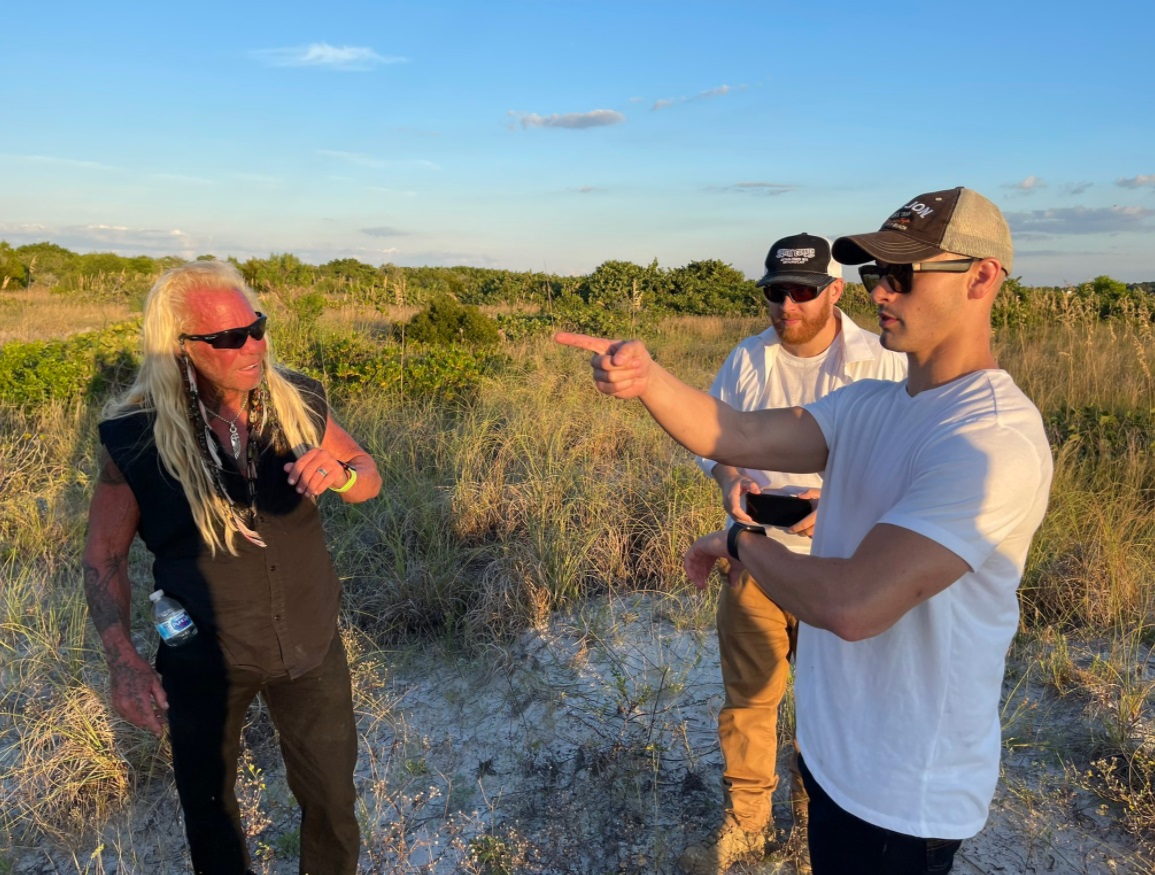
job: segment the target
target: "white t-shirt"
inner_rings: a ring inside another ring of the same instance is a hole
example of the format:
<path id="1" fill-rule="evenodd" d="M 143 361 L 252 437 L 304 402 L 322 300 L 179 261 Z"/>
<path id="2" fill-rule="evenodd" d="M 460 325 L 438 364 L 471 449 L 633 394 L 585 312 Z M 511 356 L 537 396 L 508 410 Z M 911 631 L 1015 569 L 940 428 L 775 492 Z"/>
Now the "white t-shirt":
<path id="1" fill-rule="evenodd" d="M 912 609 L 887 631 L 863 642 L 847 642 L 829 632 L 800 624 L 795 684 L 798 741 L 809 769 L 830 797 L 845 810 L 873 824 L 902 833 L 929 838 L 964 839 L 983 827 L 998 775 L 1000 750 L 999 701 L 1007 651 L 1018 625 L 1017 591 L 1032 536 L 1044 516 L 1052 474 L 1052 459 L 1039 412 L 1004 371 L 986 369 L 910 397 L 905 383 L 859 382 L 808 405 L 830 446 L 824 492 L 812 554 L 824 557 L 850 557 L 875 524 L 885 523 L 909 529 L 937 542 L 963 559 L 971 570 L 946 589 Z"/>
<path id="2" fill-rule="evenodd" d="M 826 352 L 811 358 L 796 357 L 785 350 L 773 327 L 745 339 L 731 352 L 714 380 L 710 394 L 737 409 L 745 411 L 803 406 L 857 380 L 868 379 L 902 380 L 907 372 L 906 355 L 884 350 L 878 336 L 859 327 L 836 308 L 834 317 L 840 320 L 841 330 Z M 750 469 L 739 469 L 765 492 L 795 495 L 809 488 L 822 488 L 823 474 L 799 474 Z M 768 533 L 795 552 L 810 553 L 810 537 L 788 533 L 785 529 L 768 529 Z M 708 475 L 716 463 L 700 457 L 699 464 Z"/>

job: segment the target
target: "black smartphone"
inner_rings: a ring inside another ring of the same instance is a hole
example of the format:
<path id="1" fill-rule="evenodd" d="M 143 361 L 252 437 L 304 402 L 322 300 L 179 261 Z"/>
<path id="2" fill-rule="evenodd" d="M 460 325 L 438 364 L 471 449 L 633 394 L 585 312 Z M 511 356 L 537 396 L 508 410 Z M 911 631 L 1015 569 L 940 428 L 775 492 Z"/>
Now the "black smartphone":
<path id="1" fill-rule="evenodd" d="M 746 498 L 746 507 L 748 515 L 759 524 L 780 527 L 789 527 L 795 525 L 812 512 L 812 506 L 809 500 L 796 497 L 774 494 L 761 494 L 747 493 Z"/>

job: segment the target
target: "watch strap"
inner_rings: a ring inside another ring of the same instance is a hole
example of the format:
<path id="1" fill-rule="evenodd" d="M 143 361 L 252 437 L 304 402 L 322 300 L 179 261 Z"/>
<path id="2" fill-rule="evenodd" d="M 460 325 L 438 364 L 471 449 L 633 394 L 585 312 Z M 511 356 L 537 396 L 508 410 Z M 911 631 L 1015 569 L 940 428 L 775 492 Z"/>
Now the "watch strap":
<path id="1" fill-rule="evenodd" d="M 743 523 L 735 522 L 731 527 L 727 535 L 727 551 L 732 558 L 741 561 L 738 552 L 738 539 L 741 533 L 746 532 L 751 532 L 760 534 L 765 536 L 765 531 L 762 527 L 748 525 Z"/>

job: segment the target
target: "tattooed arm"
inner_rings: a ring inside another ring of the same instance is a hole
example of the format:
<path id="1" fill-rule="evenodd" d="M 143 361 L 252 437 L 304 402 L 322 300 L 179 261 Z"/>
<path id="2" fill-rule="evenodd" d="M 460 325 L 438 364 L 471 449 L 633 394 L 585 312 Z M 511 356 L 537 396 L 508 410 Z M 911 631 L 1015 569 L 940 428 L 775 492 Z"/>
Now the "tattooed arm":
<path id="1" fill-rule="evenodd" d="M 103 644 L 110 673 L 110 696 L 113 707 L 126 721 L 161 735 L 167 700 L 159 677 L 153 668 L 136 651 L 131 641 L 130 616 L 131 585 L 127 571 L 127 554 L 139 524 L 140 512 L 134 494 L 106 450 L 102 446 L 99 477 L 90 507 L 88 535 L 83 557 L 84 587 L 90 615 Z"/>

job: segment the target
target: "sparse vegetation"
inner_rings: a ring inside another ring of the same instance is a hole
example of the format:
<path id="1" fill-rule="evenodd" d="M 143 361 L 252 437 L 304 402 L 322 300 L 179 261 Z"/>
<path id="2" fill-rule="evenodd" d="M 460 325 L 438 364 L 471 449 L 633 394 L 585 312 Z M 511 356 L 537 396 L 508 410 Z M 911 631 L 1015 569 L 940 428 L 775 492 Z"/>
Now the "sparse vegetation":
<path id="1" fill-rule="evenodd" d="M 496 271 L 372 268 L 342 261 L 316 269 L 282 255 L 245 270 L 265 291 L 280 357 L 327 380 L 344 423 L 377 457 L 387 486 L 369 505 L 326 507 L 326 526 L 347 595 L 342 628 L 351 659 L 363 744 L 362 800 L 367 872 L 580 872 L 577 847 L 605 862 L 598 871 L 667 872 L 687 823 L 709 818 L 712 772 L 704 765 L 712 715 L 685 710 L 689 654 L 641 655 L 630 636 L 643 600 L 675 631 L 711 638 L 711 602 L 686 591 L 680 556 L 693 537 L 723 520 L 714 487 L 635 405 L 612 403 L 593 394 L 582 358 L 555 347 L 544 335 L 558 326 L 636 330 L 677 374 L 704 386 L 736 340 L 763 327 L 756 317 L 657 316 L 646 298 L 670 271 L 604 265 L 591 300 L 586 281 Z M 1034 545 L 1021 592 L 1022 632 L 1014 649 L 1004 715 L 1008 759 L 1031 757 L 1059 776 L 1031 783 L 1008 778 L 1006 804 L 1027 812 L 1085 803 L 1130 832 L 1115 871 L 1144 872 L 1155 855 L 1151 648 L 1155 643 L 1155 349 L 1149 291 L 1094 282 L 1088 291 L 1031 290 L 1013 282 L 1000 306 L 997 355 L 1043 411 L 1058 462 L 1050 512 Z M 118 720 L 107 707 L 103 664 L 77 579 L 100 399 L 132 363 L 134 326 L 110 327 L 97 318 L 94 332 L 8 338 L 0 350 L 0 849 L 0 872 L 41 853 L 63 871 L 179 872 L 181 841 L 165 746 Z M 510 723 L 533 798 L 487 796 L 498 766 L 464 740 L 452 756 L 406 722 L 412 702 L 388 680 L 411 659 L 433 662 L 461 669 L 455 700 L 466 715 L 487 672 L 507 671 Z M 299 835 L 287 789 L 272 764 L 273 729 L 259 712 L 246 730 L 241 792 L 260 872 L 280 872 L 296 852 Z M 505 335 L 485 348 L 404 346 L 392 333 L 439 284 L 462 303 L 484 304 Z M 546 688 L 538 666 L 509 664 L 509 656 L 562 611 L 579 631 L 566 653 L 531 649 L 533 661 L 557 662 L 597 687 Z M 169 822 L 164 860 L 137 846 L 134 804 L 142 799 Z M 130 557 L 142 652 L 154 647 L 143 612 L 150 560 L 138 544 Z M 50 294 L 14 286 L 15 278 L 0 296 L 5 314 Z M 69 269 L 64 252 L 41 246 L 31 276 Z M 717 267 L 688 270 L 679 287 L 686 299 L 720 272 Z M 577 726 L 585 732 L 561 758 L 549 740 Z M 1041 840 L 1024 814 L 1023 834 Z"/>

